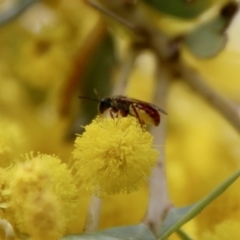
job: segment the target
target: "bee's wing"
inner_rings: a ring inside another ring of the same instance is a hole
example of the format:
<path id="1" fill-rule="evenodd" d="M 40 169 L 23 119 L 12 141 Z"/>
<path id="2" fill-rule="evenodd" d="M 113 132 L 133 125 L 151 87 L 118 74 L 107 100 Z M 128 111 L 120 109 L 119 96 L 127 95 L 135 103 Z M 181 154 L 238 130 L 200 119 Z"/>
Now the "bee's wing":
<path id="1" fill-rule="evenodd" d="M 123 102 L 140 104 L 146 107 L 150 107 L 158 111 L 167 115 L 167 112 L 164 110 L 160 108 L 153 104 L 140 100 L 124 96 L 119 95 L 119 96 L 114 97 L 116 98 Z"/>
<path id="2" fill-rule="evenodd" d="M 151 107 L 162 113 L 167 115 L 168 113 L 164 110 L 153 104 L 149 104 Z"/>

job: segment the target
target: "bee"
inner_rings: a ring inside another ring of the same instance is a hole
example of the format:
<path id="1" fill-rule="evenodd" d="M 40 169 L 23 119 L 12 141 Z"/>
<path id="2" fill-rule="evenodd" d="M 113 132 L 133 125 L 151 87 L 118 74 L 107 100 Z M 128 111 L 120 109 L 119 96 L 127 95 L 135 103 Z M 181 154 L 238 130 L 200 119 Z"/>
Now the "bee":
<path id="1" fill-rule="evenodd" d="M 141 125 L 141 126 L 147 123 L 154 124 L 152 125 L 158 126 L 160 123 L 160 112 L 164 114 L 167 114 L 167 112 L 153 104 L 136 99 L 127 97 L 120 95 L 116 95 L 118 96 L 110 97 L 105 97 L 100 100 L 95 99 L 86 97 L 79 96 L 79 98 L 92 100 L 98 102 L 98 111 L 101 115 L 102 114 L 109 109 L 110 113 L 110 116 L 113 118 L 118 117 L 118 113 L 119 114 L 123 117 L 125 117 L 129 115 L 136 117 Z"/>

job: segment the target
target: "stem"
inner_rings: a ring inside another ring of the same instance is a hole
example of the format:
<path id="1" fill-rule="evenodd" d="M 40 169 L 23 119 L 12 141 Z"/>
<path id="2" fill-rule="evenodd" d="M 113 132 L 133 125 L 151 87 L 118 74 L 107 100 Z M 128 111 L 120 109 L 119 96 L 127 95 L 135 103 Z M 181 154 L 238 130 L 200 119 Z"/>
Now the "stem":
<path id="1" fill-rule="evenodd" d="M 167 183 L 165 171 L 165 153 L 166 131 L 166 116 L 161 116 L 162 120 L 160 126 L 156 128 L 154 127 L 151 129 L 154 139 L 155 144 L 160 145 L 160 156 L 157 163 L 156 167 L 152 170 L 152 175 L 149 181 L 149 192 L 150 190 L 149 204 L 147 212 L 144 221 L 154 233 L 157 233 L 169 210 L 172 205 L 169 196 L 167 187 Z M 155 97 L 155 101 L 161 108 L 166 109 L 166 100 L 168 92 L 169 84 L 169 76 L 166 72 L 161 69 L 163 71 L 158 70 L 157 77 L 161 80 L 157 82 L 157 87 Z"/>
<path id="2" fill-rule="evenodd" d="M 102 199 L 99 198 L 93 195 L 91 198 L 85 223 L 84 231 L 86 232 L 90 232 L 95 231 L 98 229 L 99 219 L 102 203 Z"/>
<path id="3" fill-rule="evenodd" d="M 125 90 L 126 89 L 128 80 L 133 68 L 136 57 L 137 57 L 138 51 L 131 46 L 129 48 L 126 56 L 123 60 L 119 68 L 120 68 L 112 94 L 113 95 L 115 95 L 124 94 Z"/>
<path id="4" fill-rule="evenodd" d="M 181 79 L 187 83 L 190 87 L 200 95 L 223 116 L 240 134 L 240 115 L 239 106 L 229 99 L 222 95 L 214 89 L 209 85 L 207 83 L 199 73 L 193 69 L 182 63 L 179 67 L 180 70 L 181 68 L 181 74 L 182 78 Z"/>
<path id="5" fill-rule="evenodd" d="M 130 48 L 127 55 L 126 54 L 126 59 L 124 59 L 120 67 L 119 74 L 116 80 L 116 82 L 115 86 L 113 90 L 113 95 L 118 94 L 123 94 L 125 91 L 128 79 L 133 67 L 135 59 L 137 55 L 137 50 L 131 47 Z M 96 231 L 98 228 L 98 226 L 100 214 L 102 203 L 102 199 L 99 198 L 95 196 L 92 196 L 89 207 L 86 219 L 84 230 L 86 232 Z"/>
<path id="6" fill-rule="evenodd" d="M 134 31 L 136 31 L 136 27 L 130 22 L 126 20 L 126 19 L 115 14 L 113 11 L 109 10 L 108 9 L 98 2 L 94 0 L 85 0 L 86 2 L 94 8 L 102 12 L 107 15 L 111 18 L 123 25 L 130 29 Z"/>

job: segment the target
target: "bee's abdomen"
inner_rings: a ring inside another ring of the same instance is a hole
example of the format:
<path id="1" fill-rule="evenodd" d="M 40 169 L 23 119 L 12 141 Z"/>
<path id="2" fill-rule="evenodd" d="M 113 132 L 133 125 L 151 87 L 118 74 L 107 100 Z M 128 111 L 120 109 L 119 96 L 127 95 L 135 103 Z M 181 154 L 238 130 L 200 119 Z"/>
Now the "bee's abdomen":
<path id="1" fill-rule="evenodd" d="M 130 109 L 130 114 L 135 116 L 137 117 L 133 108 L 134 107 L 137 112 L 139 116 L 140 120 L 146 123 L 150 123 L 156 126 L 158 126 L 160 122 L 160 116 L 159 112 L 155 109 L 148 105 L 140 104 L 141 103 L 136 103 L 131 106 Z"/>

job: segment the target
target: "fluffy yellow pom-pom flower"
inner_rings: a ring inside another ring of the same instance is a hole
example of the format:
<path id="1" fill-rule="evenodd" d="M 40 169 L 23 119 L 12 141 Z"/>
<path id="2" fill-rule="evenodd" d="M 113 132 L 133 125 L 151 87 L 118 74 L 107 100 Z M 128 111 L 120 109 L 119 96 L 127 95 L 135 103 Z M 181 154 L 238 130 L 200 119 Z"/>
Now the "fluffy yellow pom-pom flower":
<path id="1" fill-rule="evenodd" d="M 9 190 L 10 190 L 10 201 L 9 205 L 11 210 L 10 214 L 6 216 L 19 232 L 29 234 L 33 240 L 46 239 L 58 239 L 63 236 L 66 230 L 75 218 L 76 206 L 79 195 L 75 183 L 74 178 L 71 173 L 66 164 L 62 163 L 60 159 L 54 156 L 43 154 L 39 154 L 35 156 L 31 154 L 26 156 L 26 161 L 22 163 L 17 164 L 10 170 L 11 178 Z M 12 212 L 14 217 L 12 218 Z"/>
<path id="2" fill-rule="evenodd" d="M 79 179 L 89 191 L 97 195 L 107 194 L 128 193 L 138 188 L 141 182 L 149 176 L 152 168 L 155 164 L 159 154 L 157 150 L 153 148 L 153 137 L 148 132 L 143 129 L 136 118 L 132 117 L 110 119 L 112 118 L 97 118 L 89 125 L 85 127 L 85 132 L 77 137 L 75 143 L 75 149 L 73 152 L 73 156 L 75 160 L 75 165 Z"/>

